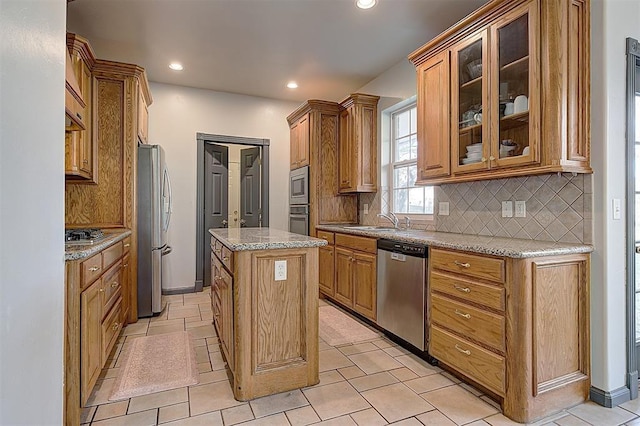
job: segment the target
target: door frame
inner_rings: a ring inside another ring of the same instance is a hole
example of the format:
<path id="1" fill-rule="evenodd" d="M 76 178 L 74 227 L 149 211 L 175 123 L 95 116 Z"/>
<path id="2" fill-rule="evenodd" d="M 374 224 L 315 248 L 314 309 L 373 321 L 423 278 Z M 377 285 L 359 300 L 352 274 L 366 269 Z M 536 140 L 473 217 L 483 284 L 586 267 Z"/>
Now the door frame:
<path id="1" fill-rule="evenodd" d="M 264 227 L 269 227 L 269 151 L 270 139 L 264 139 L 211 134 L 197 132 L 196 136 L 197 146 L 197 181 L 196 204 L 196 269 L 195 292 L 202 291 L 204 284 L 203 280 L 204 274 L 204 238 L 202 238 L 204 231 L 204 173 L 205 143 L 233 144 L 249 146 L 258 146 L 262 148 L 262 159 L 261 176 L 262 188 L 261 195 L 262 217 L 262 223 Z"/>
<path id="2" fill-rule="evenodd" d="M 630 399 L 638 398 L 638 376 L 636 338 L 636 311 L 637 307 L 635 301 L 635 238 L 635 175 L 636 171 L 635 156 L 635 93 L 640 87 L 636 87 L 637 76 L 637 70 L 640 65 L 640 44 L 636 39 L 626 38 L 627 69 L 626 104 L 627 118 L 626 140 L 627 150 L 627 204 L 626 208 L 627 252 L 626 256 L 627 268 L 627 287 L 627 371 L 626 384 L 630 392 Z"/>

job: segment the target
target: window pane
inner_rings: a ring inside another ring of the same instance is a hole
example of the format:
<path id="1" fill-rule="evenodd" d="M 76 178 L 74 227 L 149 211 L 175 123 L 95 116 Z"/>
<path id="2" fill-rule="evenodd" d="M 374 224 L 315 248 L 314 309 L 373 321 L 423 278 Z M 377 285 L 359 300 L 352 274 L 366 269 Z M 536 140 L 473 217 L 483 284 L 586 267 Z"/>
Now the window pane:
<path id="1" fill-rule="evenodd" d="M 432 187 L 425 187 L 425 209 L 424 213 L 427 214 L 433 214 L 434 212 L 434 188 Z"/>
<path id="2" fill-rule="evenodd" d="M 395 189 L 394 192 L 394 209 L 396 213 L 408 213 L 408 189 Z"/>
<path id="3" fill-rule="evenodd" d="M 417 137 L 415 134 L 411 136 L 411 140 L 410 157 L 412 159 L 417 159 Z"/>
<path id="4" fill-rule="evenodd" d="M 396 115 L 396 137 L 402 137 L 408 135 L 410 132 L 410 121 L 409 123 L 410 116 L 409 111 L 406 111 Z"/>
<path id="5" fill-rule="evenodd" d="M 424 212 L 424 188 L 411 188 L 409 191 L 409 213 L 415 213 L 419 214 Z"/>
<path id="6" fill-rule="evenodd" d="M 417 177 L 417 166 L 418 165 L 415 164 L 408 166 L 409 172 L 409 179 L 408 186 L 412 186 L 411 187 L 415 186 L 415 184 Z"/>
<path id="7" fill-rule="evenodd" d="M 398 140 L 396 144 L 396 152 L 395 161 L 405 161 L 411 159 L 411 137 L 406 137 Z"/>
<path id="8" fill-rule="evenodd" d="M 407 167 L 399 167 L 394 169 L 394 175 L 395 173 L 394 182 L 394 188 L 405 188 L 410 185 L 408 185 L 409 175 Z"/>

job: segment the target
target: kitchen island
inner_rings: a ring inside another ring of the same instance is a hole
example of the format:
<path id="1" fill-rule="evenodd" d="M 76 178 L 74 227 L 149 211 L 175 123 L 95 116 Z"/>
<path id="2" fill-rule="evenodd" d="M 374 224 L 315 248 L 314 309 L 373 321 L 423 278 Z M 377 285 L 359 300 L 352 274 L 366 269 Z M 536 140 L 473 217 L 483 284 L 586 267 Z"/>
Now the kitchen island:
<path id="1" fill-rule="evenodd" d="M 218 333 L 222 352 L 230 369 L 234 398 L 243 401 L 312 385 L 319 383 L 318 355 L 318 247 L 328 244 L 323 240 L 269 228 L 226 228 L 209 230 L 211 236 L 211 300 L 215 326 Z"/>

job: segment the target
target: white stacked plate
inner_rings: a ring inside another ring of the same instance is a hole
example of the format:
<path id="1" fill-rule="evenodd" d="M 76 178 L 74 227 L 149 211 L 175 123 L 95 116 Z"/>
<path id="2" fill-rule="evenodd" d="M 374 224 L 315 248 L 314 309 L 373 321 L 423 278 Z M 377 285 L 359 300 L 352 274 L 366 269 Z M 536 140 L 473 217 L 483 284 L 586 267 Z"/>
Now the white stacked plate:
<path id="1" fill-rule="evenodd" d="M 475 163 L 481 161 L 482 155 L 482 143 L 475 143 L 477 144 L 468 145 L 466 148 L 467 152 L 466 157 L 462 159 L 462 164 L 470 164 Z"/>

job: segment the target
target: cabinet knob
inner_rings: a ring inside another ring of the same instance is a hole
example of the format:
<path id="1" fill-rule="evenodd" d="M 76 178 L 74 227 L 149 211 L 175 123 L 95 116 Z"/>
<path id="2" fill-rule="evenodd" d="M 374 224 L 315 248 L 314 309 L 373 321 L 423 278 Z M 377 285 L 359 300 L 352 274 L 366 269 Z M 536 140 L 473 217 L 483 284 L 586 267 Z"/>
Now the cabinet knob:
<path id="1" fill-rule="evenodd" d="M 482 157 L 481 160 L 484 164 L 487 160 L 486 157 Z"/>
<path id="2" fill-rule="evenodd" d="M 225 256 L 221 259 L 225 262 L 229 260 L 229 257 Z"/>
<path id="3" fill-rule="evenodd" d="M 99 290 L 99 292 L 104 292 L 105 290 L 105 289 L 101 287 Z"/>
<path id="4" fill-rule="evenodd" d="M 83 162 L 83 164 L 88 164 L 88 160 L 86 159 L 84 159 Z"/>
<path id="5" fill-rule="evenodd" d="M 127 263 L 123 265 L 123 268 L 125 268 L 129 266 L 129 264 Z"/>
<path id="6" fill-rule="evenodd" d="M 490 156 L 489 158 L 492 162 L 493 161 L 496 159 L 494 156 Z"/>
<path id="7" fill-rule="evenodd" d="M 464 354 L 468 356 L 472 355 L 470 354 L 472 353 L 468 350 L 463 349 L 458 346 L 458 344 L 455 344 L 455 349 Z"/>
<path id="8" fill-rule="evenodd" d="M 114 281 L 111 285 L 112 288 L 115 288 L 120 284 L 116 281 Z"/>
<path id="9" fill-rule="evenodd" d="M 113 329 L 114 331 L 118 329 L 119 325 L 119 323 L 115 323 L 112 327 L 112 331 Z"/>
<path id="10" fill-rule="evenodd" d="M 100 267 L 96 267 L 98 266 L 89 268 L 89 271 L 94 272 L 100 270 Z"/>

